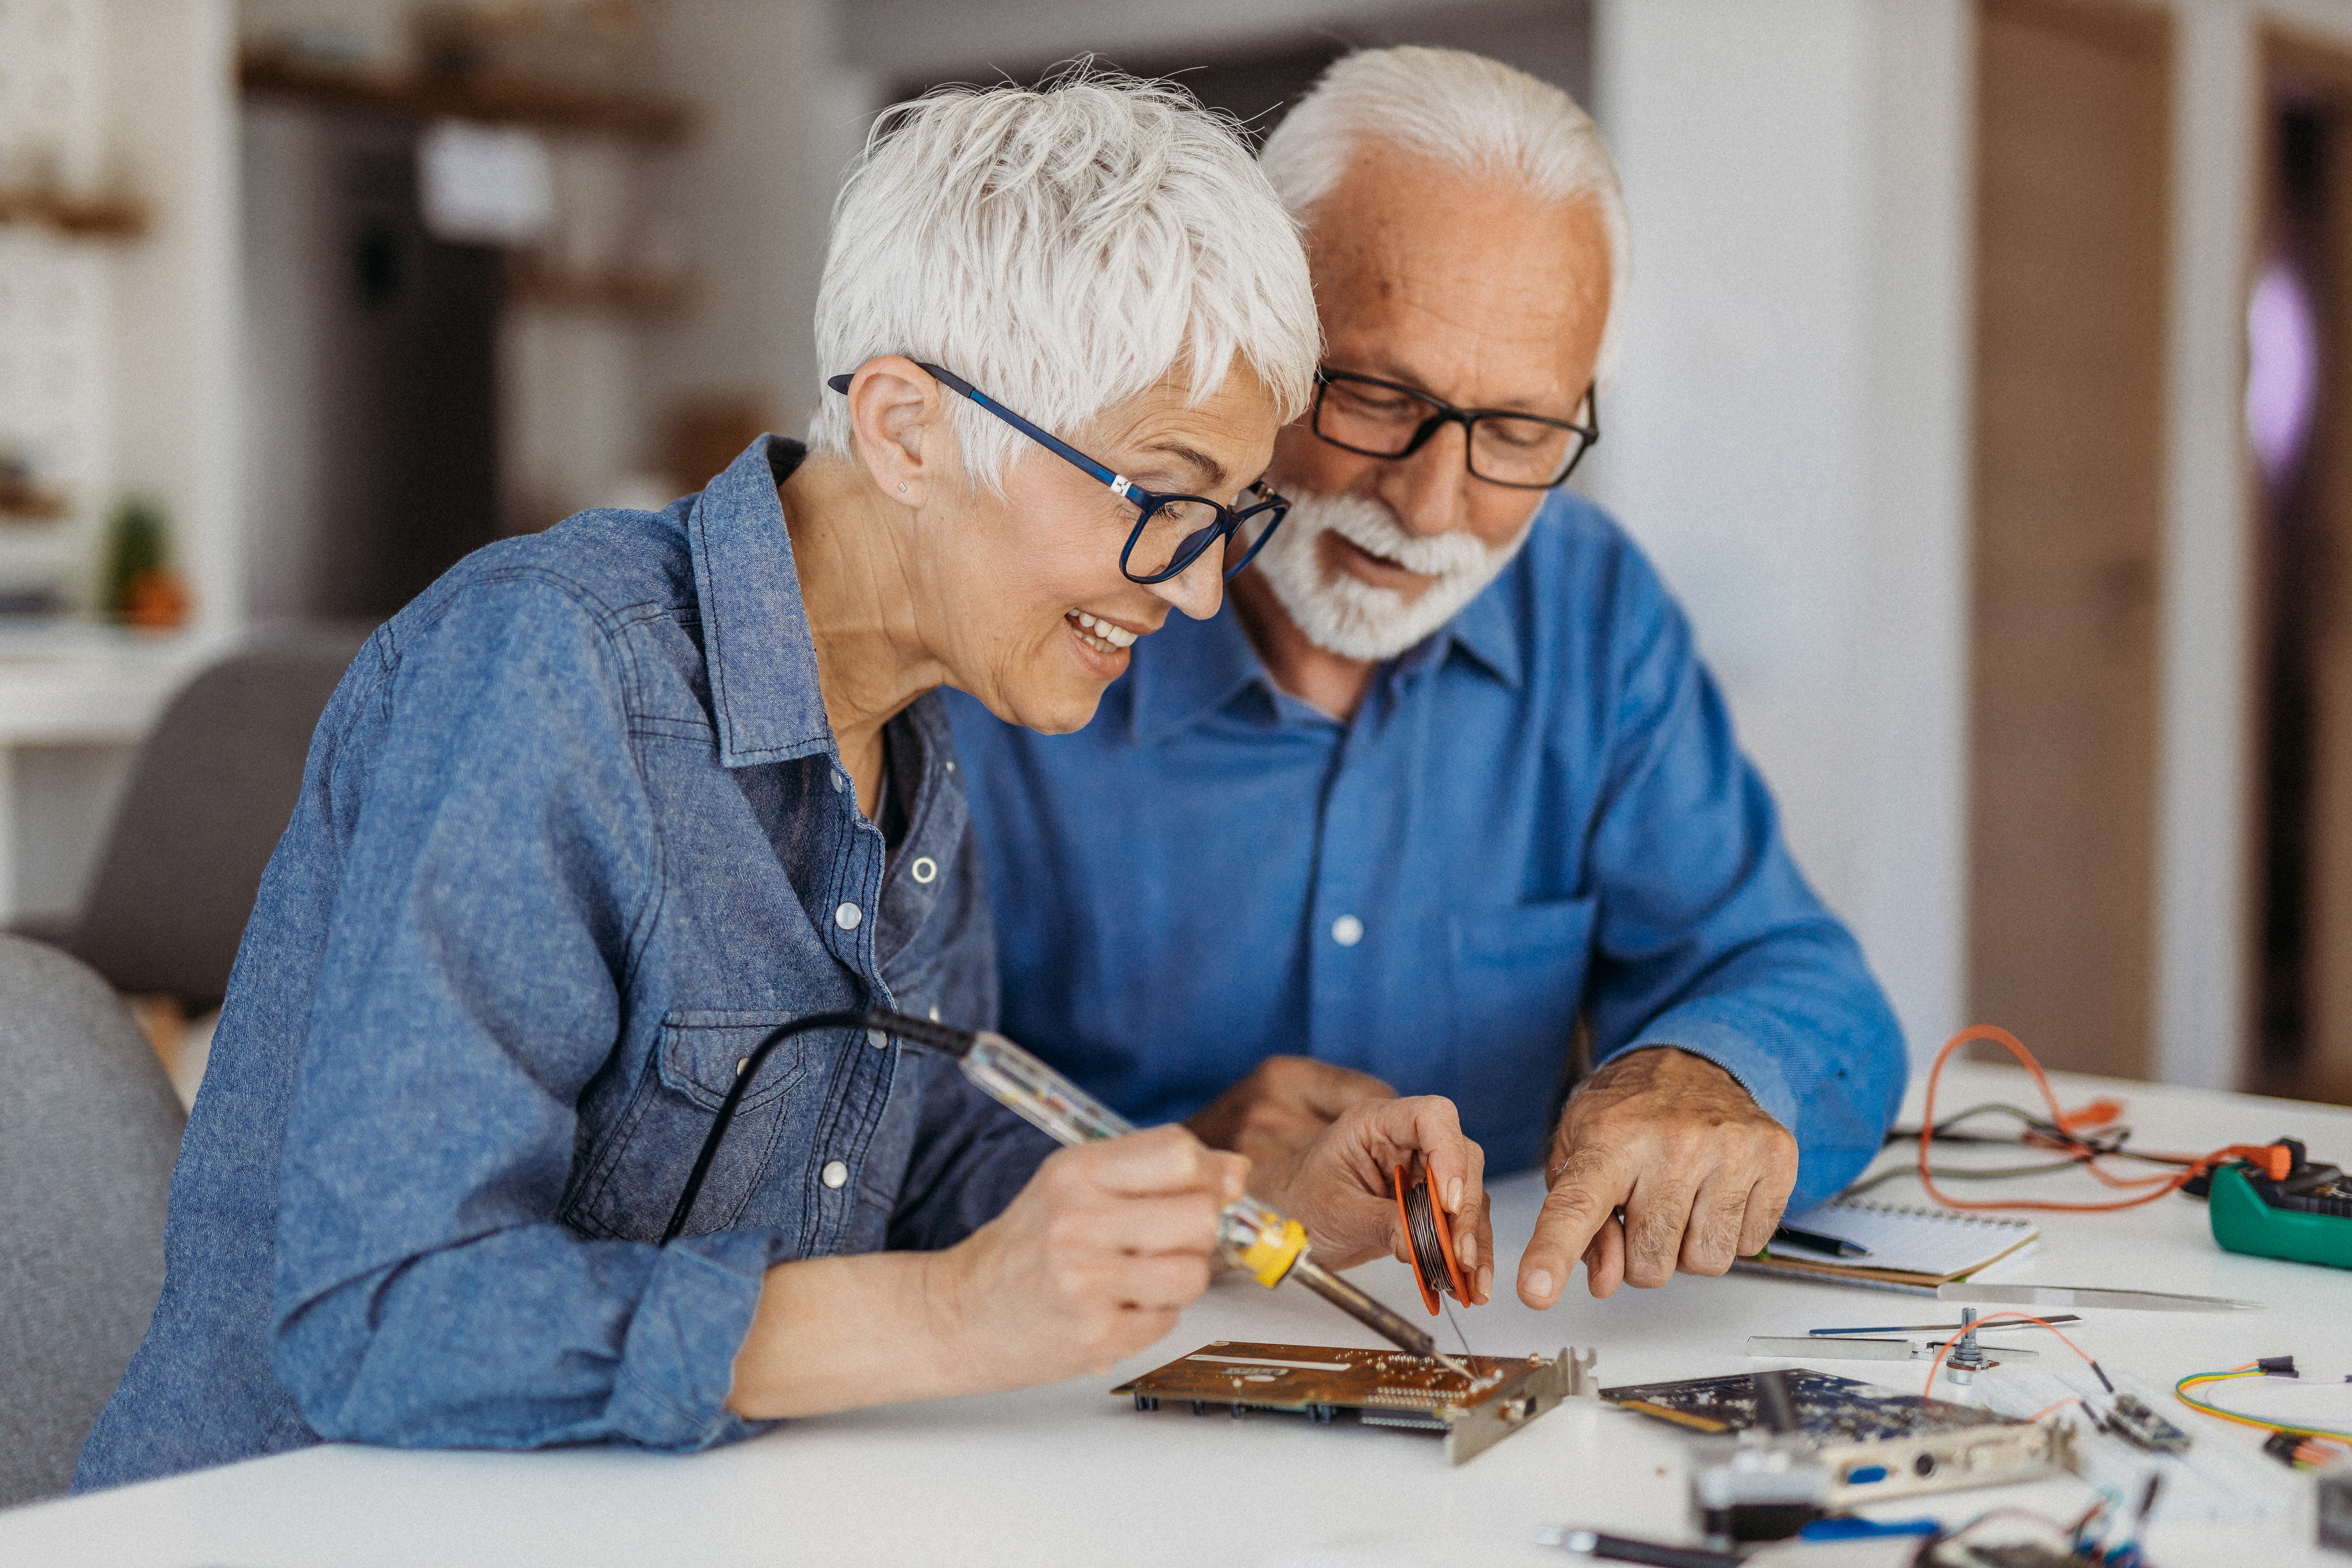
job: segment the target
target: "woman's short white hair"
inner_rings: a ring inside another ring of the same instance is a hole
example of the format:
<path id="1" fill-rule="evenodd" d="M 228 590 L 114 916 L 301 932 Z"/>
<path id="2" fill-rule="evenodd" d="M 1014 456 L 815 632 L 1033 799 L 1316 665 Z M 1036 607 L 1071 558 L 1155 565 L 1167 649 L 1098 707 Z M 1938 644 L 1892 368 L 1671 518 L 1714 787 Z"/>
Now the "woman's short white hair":
<path id="1" fill-rule="evenodd" d="M 1202 109 L 1181 87 L 1097 72 L 1080 64 L 1033 87 L 945 88 L 884 111 L 838 198 L 814 323 L 822 372 L 845 374 L 879 355 L 901 354 L 948 368 L 1013 411 L 1065 437 L 1092 416 L 1183 367 L 1194 404 L 1215 393 L 1237 356 L 1266 384 L 1286 423 L 1310 400 L 1321 339 L 1300 237 L 1231 121 Z M 971 474 L 994 489 L 1027 441 L 998 418 L 950 394 L 959 447 Z M 813 447 L 846 454 L 851 427 L 845 398 L 825 395 L 810 427 Z"/>
<path id="2" fill-rule="evenodd" d="M 1518 181 L 1542 200 L 1592 202 L 1605 233 L 1611 265 L 1610 306 L 1597 368 L 1603 380 L 1615 369 L 1622 307 L 1630 264 L 1630 237 L 1617 168 L 1591 120 L 1566 92 L 1493 59 L 1464 51 L 1420 46 L 1362 51 L 1339 59 L 1275 129 L 1262 152 L 1261 163 L 1286 208 L 1303 223 L 1311 223 L 1315 206 L 1340 183 L 1360 144 L 1370 141 L 1392 145 L 1476 175 Z"/>

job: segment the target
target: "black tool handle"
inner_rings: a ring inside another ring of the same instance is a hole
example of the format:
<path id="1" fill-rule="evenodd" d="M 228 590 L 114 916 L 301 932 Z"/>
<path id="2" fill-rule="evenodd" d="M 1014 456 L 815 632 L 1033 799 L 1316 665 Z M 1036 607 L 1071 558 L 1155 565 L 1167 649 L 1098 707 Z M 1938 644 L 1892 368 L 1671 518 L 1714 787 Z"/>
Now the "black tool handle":
<path id="1" fill-rule="evenodd" d="M 1560 1542 L 1564 1550 L 1597 1559 L 1654 1565 L 1657 1568 L 1738 1568 L 1743 1560 L 1735 1553 L 1694 1547 L 1670 1545 L 1586 1531 L 1564 1531 Z"/>

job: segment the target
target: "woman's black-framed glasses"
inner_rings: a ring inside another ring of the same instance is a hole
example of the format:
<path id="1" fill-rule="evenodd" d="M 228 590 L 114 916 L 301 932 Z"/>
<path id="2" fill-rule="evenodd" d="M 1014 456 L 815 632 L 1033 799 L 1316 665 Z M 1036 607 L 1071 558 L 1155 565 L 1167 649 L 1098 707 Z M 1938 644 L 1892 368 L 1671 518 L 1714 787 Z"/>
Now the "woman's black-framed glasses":
<path id="1" fill-rule="evenodd" d="M 1246 534 L 1237 559 L 1229 542 L 1223 575 L 1229 579 L 1244 568 L 1276 531 L 1290 503 L 1258 481 L 1245 491 L 1260 498 L 1256 504 L 1236 510 L 1200 497 L 1150 492 L 999 404 L 950 371 L 926 362 L 913 362 L 941 383 L 1101 482 L 1141 512 L 1120 554 L 1122 574 L 1138 584 L 1154 584 L 1178 577 L 1216 542 L 1233 540 L 1244 523 L 1263 520 L 1253 539 Z M 842 374 L 827 380 L 831 389 L 846 395 L 853 376 Z"/>
<path id="2" fill-rule="evenodd" d="M 1510 489 L 1550 489 L 1565 482 L 1600 435 L 1596 387 L 1587 388 L 1583 424 L 1502 410 L 1456 408 L 1412 386 L 1351 373 L 1318 368 L 1311 427 L 1326 442 L 1360 455 L 1394 459 L 1412 456 L 1446 425 L 1460 424 L 1465 431 L 1465 460 L 1471 475 Z"/>

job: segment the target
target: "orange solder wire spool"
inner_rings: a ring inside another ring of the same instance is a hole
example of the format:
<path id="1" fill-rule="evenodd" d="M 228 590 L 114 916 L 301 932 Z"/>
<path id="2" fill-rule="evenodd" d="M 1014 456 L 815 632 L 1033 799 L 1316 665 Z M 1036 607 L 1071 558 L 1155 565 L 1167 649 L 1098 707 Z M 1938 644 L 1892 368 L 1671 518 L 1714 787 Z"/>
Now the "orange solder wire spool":
<path id="1" fill-rule="evenodd" d="M 1457 1260 L 1450 1218 L 1429 1187 L 1425 1165 L 1419 1181 L 1408 1182 L 1406 1164 L 1393 1167 L 1399 1217 L 1415 1259 L 1414 1277 L 1428 1312 L 1434 1317 L 1440 1310 L 1440 1297 L 1446 1293 L 1466 1301 L 1466 1293 Z"/>

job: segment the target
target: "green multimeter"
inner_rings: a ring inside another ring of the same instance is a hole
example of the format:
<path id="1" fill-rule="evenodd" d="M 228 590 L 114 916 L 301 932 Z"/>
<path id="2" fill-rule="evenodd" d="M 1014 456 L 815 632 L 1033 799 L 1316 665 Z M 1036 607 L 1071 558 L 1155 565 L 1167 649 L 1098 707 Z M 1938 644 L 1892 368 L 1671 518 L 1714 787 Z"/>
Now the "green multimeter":
<path id="1" fill-rule="evenodd" d="M 2335 1165 L 2310 1163 L 2301 1142 L 2279 1140 L 2293 1154 L 2292 1167 L 2284 1177 L 2276 1181 L 2242 1161 L 2223 1164 L 2211 1170 L 2209 1217 L 2215 1242 L 2229 1251 L 2352 1269 L 2352 1180 Z"/>

